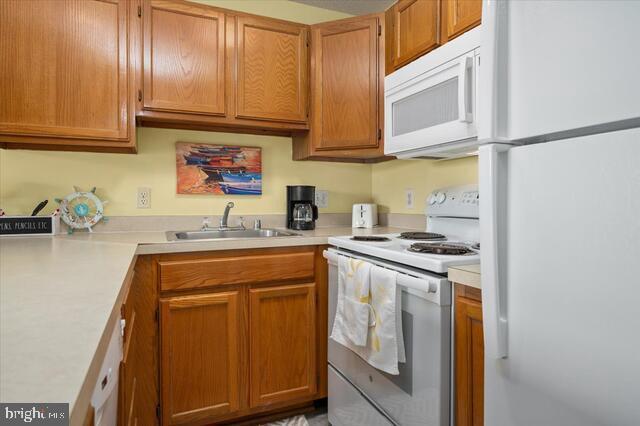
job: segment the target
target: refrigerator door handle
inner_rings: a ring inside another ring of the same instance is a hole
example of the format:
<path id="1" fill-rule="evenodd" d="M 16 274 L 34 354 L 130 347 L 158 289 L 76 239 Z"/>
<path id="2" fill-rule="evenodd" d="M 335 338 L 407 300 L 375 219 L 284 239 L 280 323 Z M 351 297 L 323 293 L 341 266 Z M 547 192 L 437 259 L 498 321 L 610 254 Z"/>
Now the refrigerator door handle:
<path id="1" fill-rule="evenodd" d="M 469 75 L 472 71 L 474 66 L 474 60 L 473 56 L 464 56 L 460 62 L 460 68 L 458 80 L 458 105 L 459 121 L 469 123 L 473 122 L 473 112 L 469 112 L 468 104 L 472 101 L 471 90 L 473 82 Z"/>
<path id="2" fill-rule="evenodd" d="M 507 160 L 507 152 L 512 146 L 501 144 L 482 145 L 479 150 L 479 189 L 481 196 L 480 211 L 481 237 L 482 293 L 485 352 L 488 357 L 494 359 L 506 358 L 508 354 L 507 337 L 507 288 L 505 280 L 506 264 L 506 241 L 504 232 L 506 224 Z"/>
<path id="3" fill-rule="evenodd" d="M 508 90 L 507 84 L 508 70 L 508 52 L 507 39 L 509 2 L 500 0 L 482 0 L 482 32 L 480 54 L 482 61 L 482 70 L 479 74 L 478 83 L 478 99 L 477 103 L 478 127 L 478 143 L 510 143 L 507 124 L 508 104 L 507 100 Z"/>

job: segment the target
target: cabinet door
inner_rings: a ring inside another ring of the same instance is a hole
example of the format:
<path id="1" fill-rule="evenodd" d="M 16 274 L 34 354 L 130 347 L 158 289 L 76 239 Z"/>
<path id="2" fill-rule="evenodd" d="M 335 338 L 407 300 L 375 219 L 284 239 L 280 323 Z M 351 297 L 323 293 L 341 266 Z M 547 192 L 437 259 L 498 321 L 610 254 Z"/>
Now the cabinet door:
<path id="1" fill-rule="evenodd" d="M 123 0 L 88 1 L 56 0 L 2 0 L 0 4 L 0 116 L 0 140 L 11 142 L 23 141 L 36 143 L 43 141 L 23 139 L 47 136 L 75 140 L 74 145 L 91 144 L 101 140 L 127 142 L 129 137 L 130 114 L 128 81 L 129 71 L 127 28 L 127 2 Z M 15 135 L 23 137 L 13 140 L 2 135 Z"/>
<path id="2" fill-rule="evenodd" d="M 307 397 L 312 397 L 316 391 L 316 362 L 315 283 L 307 284 L 250 289 L 250 407 L 255 407 Z"/>
<path id="3" fill-rule="evenodd" d="M 167 425 L 197 421 L 231 413 L 239 409 L 239 340 L 243 334 L 239 328 L 238 290 L 229 292 L 168 298 L 160 300 L 161 324 L 161 354 L 162 424 Z"/>
<path id="4" fill-rule="evenodd" d="M 237 21 L 237 116 L 243 118 L 282 121 L 306 121 L 307 113 L 308 61 L 307 46 L 308 31 L 305 26 L 280 22 L 264 19 L 240 16 Z"/>
<path id="5" fill-rule="evenodd" d="M 400 0 L 397 4 L 393 6 L 394 14 L 394 38 L 393 43 L 394 55 L 393 62 L 396 69 L 401 66 L 437 47 L 440 44 L 438 26 L 440 19 L 440 4 L 439 0 Z"/>
<path id="6" fill-rule="evenodd" d="M 442 38 L 446 41 L 451 39 L 465 32 L 478 25 L 481 20 L 482 0 L 443 0 Z"/>
<path id="7" fill-rule="evenodd" d="M 315 71 L 315 95 L 319 104 L 315 106 L 315 111 L 319 116 L 320 133 L 314 142 L 317 151 L 348 149 L 374 148 L 378 146 L 379 137 L 378 105 L 380 84 L 378 63 L 384 59 L 379 56 L 379 32 L 381 28 L 376 17 L 317 26 L 314 39 Z"/>
<path id="8" fill-rule="evenodd" d="M 139 328 L 137 322 L 137 311 L 135 310 L 133 293 L 130 287 L 126 297 L 125 302 L 122 308 L 122 318 L 125 323 L 123 341 L 123 358 L 120 364 L 119 401 L 118 407 L 119 413 L 119 425 L 131 425 L 136 424 L 138 403 L 136 394 L 138 365 L 137 360 L 138 352 L 141 350 L 138 336 Z"/>
<path id="9" fill-rule="evenodd" d="M 456 391 L 456 426 L 483 426 L 484 354 L 482 312 L 482 306 L 480 302 L 466 297 L 457 296 L 455 300 L 455 315 Z M 456 284 L 457 293 L 460 286 Z"/>
<path id="10" fill-rule="evenodd" d="M 144 52 L 144 109 L 212 115 L 225 115 L 225 17 L 223 13 L 209 7 L 192 3 L 163 0 L 146 0 L 144 10 L 143 38 Z"/>

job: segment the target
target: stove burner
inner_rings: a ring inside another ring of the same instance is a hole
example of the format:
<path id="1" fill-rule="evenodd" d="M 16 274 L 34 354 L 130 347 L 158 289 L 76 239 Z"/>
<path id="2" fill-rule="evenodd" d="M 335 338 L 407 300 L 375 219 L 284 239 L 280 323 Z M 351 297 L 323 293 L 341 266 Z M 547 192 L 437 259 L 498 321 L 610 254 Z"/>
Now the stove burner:
<path id="1" fill-rule="evenodd" d="M 463 245 L 454 244 L 448 243 L 413 243 L 407 250 L 412 252 L 419 253 L 429 254 L 446 255 L 463 255 L 474 254 L 474 252 L 467 247 Z"/>
<path id="2" fill-rule="evenodd" d="M 380 236 L 353 236 L 352 235 L 351 240 L 355 241 L 374 242 L 383 242 L 390 241 L 390 239 L 386 237 Z"/>
<path id="3" fill-rule="evenodd" d="M 404 232 L 400 234 L 399 238 L 403 239 L 414 240 L 445 240 L 446 238 L 444 235 L 436 233 L 428 232 Z"/>

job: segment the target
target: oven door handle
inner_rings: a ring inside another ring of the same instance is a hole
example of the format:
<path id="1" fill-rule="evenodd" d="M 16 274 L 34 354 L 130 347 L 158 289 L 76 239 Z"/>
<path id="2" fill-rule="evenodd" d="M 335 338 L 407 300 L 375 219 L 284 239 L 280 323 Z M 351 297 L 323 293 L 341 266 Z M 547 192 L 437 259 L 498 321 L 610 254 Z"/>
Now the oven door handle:
<path id="1" fill-rule="evenodd" d="M 394 271 L 397 272 L 396 284 L 401 286 L 428 293 L 437 293 L 439 287 L 437 284 L 426 279 L 415 277 L 398 271 Z M 327 260 L 329 264 L 337 266 L 339 257 L 341 255 L 324 249 L 323 256 Z M 375 266 L 380 266 L 378 265 L 372 264 Z M 344 257 L 350 257 L 349 255 Z"/>
<path id="2" fill-rule="evenodd" d="M 323 252 L 323 257 L 328 260 L 326 261 L 330 264 L 338 266 L 338 255 L 330 252 L 331 251 L 325 250 Z"/>

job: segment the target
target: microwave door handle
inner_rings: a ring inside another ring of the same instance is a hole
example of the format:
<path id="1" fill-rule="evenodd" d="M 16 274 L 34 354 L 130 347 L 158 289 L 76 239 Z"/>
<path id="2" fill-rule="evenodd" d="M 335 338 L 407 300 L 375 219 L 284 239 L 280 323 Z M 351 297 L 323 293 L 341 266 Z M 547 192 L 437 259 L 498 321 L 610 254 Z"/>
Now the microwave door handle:
<path id="1" fill-rule="evenodd" d="M 461 59 L 458 80 L 458 98 L 459 120 L 461 122 L 465 122 L 469 123 L 473 122 L 473 112 L 469 112 L 468 104 L 471 100 L 472 96 L 469 96 L 472 83 L 472 79 L 470 75 L 473 69 L 473 56 L 466 56 Z"/>
<path id="2" fill-rule="evenodd" d="M 479 189 L 482 199 L 480 205 L 480 230 L 482 249 L 480 253 L 482 269 L 482 307 L 484 323 L 485 354 L 490 359 L 506 358 L 508 354 L 508 336 L 507 332 L 508 320 L 506 273 L 506 242 L 505 235 L 506 231 L 507 153 L 510 146 L 503 144 L 487 144 L 479 147 Z"/>

